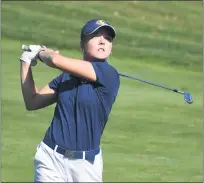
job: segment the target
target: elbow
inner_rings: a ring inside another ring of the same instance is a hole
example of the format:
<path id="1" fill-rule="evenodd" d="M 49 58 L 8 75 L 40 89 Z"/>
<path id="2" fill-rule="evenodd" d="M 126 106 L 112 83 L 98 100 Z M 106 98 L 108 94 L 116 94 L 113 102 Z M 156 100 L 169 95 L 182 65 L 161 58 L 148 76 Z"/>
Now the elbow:
<path id="1" fill-rule="evenodd" d="M 32 105 L 30 105 L 26 104 L 25 106 L 27 111 L 32 111 L 37 110 L 35 109 L 37 108 Z"/>
<path id="2" fill-rule="evenodd" d="M 34 111 L 35 109 L 34 108 L 26 107 L 26 110 L 29 111 Z"/>
<path id="3" fill-rule="evenodd" d="M 29 111 L 33 111 L 35 109 L 29 106 L 26 106 L 26 110 Z"/>

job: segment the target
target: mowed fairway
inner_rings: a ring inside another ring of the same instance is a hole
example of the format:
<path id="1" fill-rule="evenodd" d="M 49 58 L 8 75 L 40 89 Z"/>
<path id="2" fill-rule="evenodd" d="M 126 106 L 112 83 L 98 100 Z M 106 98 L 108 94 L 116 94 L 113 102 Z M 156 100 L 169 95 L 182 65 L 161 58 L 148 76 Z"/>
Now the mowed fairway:
<path id="1" fill-rule="evenodd" d="M 54 48 L 59 48 L 62 54 L 70 57 L 81 58 L 79 46 L 79 35 L 81 27 L 85 21 L 92 18 L 99 17 L 110 20 L 118 31 L 118 35 L 110 62 L 118 71 L 173 88 L 190 92 L 193 96 L 194 104 L 187 104 L 184 100 L 182 95 L 160 88 L 136 81 L 121 77 L 121 84 L 118 97 L 115 103 L 102 138 L 102 144 L 104 163 L 104 181 L 127 181 L 147 182 L 158 181 L 179 181 L 194 182 L 202 181 L 202 47 L 202 4 L 198 2 L 161 2 L 119 2 L 115 4 L 111 2 L 82 2 L 2 2 L 2 81 L 1 85 L 2 91 L 1 109 L 2 113 L 2 158 L 1 178 L 2 182 L 10 181 L 24 182 L 33 181 L 33 159 L 37 145 L 41 140 L 52 119 L 53 112 L 55 105 L 39 110 L 30 112 L 26 112 L 21 92 L 19 58 L 22 52 L 21 44 L 44 44 Z M 33 74 L 38 88 L 42 87 L 61 72 L 50 68 L 39 62 L 33 70 Z M 104 10 L 104 15 L 100 16 L 100 10 Z M 126 7 L 129 10 L 123 11 Z"/>

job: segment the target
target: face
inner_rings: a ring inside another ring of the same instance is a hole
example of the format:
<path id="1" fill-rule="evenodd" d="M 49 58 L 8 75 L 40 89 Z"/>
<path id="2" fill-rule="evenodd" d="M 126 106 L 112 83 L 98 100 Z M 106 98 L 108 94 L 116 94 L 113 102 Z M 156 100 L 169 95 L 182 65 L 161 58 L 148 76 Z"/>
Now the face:
<path id="1" fill-rule="evenodd" d="M 104 27 L 102 27 L 94 33 L 86 37 L 85 38 L 84 43 L 83 41 L 82 46 L 84 50 L 84 56 L 85 60 L 87 60 L 91 61 L 97 59 L 103 60 L 107 59 L 110 55 L 112 50 L 112 45 L 113 39 L 109 31 Z"/>

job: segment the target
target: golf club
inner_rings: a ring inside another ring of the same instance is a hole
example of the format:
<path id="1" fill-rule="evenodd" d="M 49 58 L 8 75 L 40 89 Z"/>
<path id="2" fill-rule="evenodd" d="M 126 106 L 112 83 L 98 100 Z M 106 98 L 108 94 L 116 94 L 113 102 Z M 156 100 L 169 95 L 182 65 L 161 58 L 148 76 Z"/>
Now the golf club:
<path id="1" fill-rule="evenodd" d="M 36 46 L 40 46 L 42 48 L 46 46 L 40 45 L 22 45 L 22 50 L 25 51 L 30 51 L 37 48 L 36 47 Z M 37 49 L 39 49 L 38 47 Z"/>
<path id="2" fill-rule="evenodd" d="M 27 51 L 31 51 L 31 48 L 30 50 L 29 45 L 22 45 L 22 50 Z"/>
<path id="3" fill-rule="evenodd" d="M 136 77 L 131 76 L 123 73 L 119 73 L 119 75 L 125 77 L 140 81 L 145 83 L 153 85 L 159 87 L 170 90 L 174 92 L 179 93 L 184 95 L 184 100 L 188 103 L 190 104 L 194 102 L 193 101 L 191 94 L 187 92 L 180 91 L 176 89 L 168 88 L 170 87 L 163 86 L 159 84 L 156 84 L 152 82 L 140 79 Z M 31 50 L 29 46 L 30 45 L 22 45 L 22 50 L 26 51 L 30 51 Z"/>
<path id="4" fill-rule="evenodd" d="M 129 78 L 136 80 L 152 85 L 166 89 L 170 90 L 174 92 L 179 93 L 184 95 L 184 100 L 189 104 L 193 103 L 193 100 L 191 94 L 187 92 L 180 91 L 176 89 L 174 89 L 158 84 L 153 83 L 153 82 L 140 79 L 136 77 L 131 76 L 123 73 L 119 73 L 119 75 L 124 77 Z"/>

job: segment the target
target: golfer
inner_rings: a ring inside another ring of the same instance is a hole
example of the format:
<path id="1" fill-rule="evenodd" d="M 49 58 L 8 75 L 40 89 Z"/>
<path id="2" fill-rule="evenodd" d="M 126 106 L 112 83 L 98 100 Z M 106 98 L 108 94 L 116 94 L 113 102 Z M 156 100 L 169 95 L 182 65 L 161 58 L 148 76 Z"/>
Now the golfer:
<path id="1" fill-rule="evenodd" d="M 116 31 L 110 24 L 103 20 L 91 20 L 86 23 L 82 29 L 80 39 L 80 44 L 83 55 L 83 60 L 71 58 L 63 56 L 57 51 L 47 48 L 42 48 L 38 45 L 34 45 L 32 51 L 25 51 L 21 56 L 21 84 L 24 101 L 27 110 L 36 110 L 50 105 L 56 102 L 56 105 L 50 127 L 48 128 L 44 137 L 38 146 L 34 159 L 35 173 L 34 182 L 102 182 L 103 163 L 102 156 L 102 151 L 100 145 L 101 136 L 108 120 L 109 115 L 118 93 L 120 83 L 118 71 L 109 64 L 108 59 L 111 54 L 113 41 L 116 35 Z M 61 75 L 55 78 L 39 91 L 35 85 L 31 68 L 32 62 L 36 62 L 37 57 L 48 66 L 62 71 Z M 68 36 L 66 41 L 70 41 Z"/>

